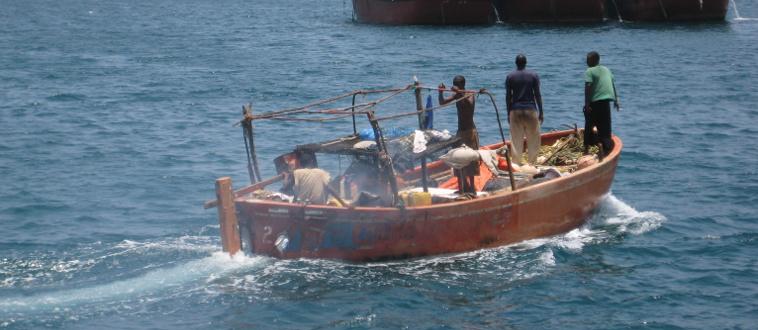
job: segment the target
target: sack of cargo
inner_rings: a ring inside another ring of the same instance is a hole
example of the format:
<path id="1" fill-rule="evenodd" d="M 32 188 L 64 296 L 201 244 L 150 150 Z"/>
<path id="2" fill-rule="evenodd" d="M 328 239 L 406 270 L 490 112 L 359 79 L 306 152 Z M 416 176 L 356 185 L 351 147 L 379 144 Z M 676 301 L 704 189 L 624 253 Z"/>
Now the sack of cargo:
<path id="1" fill-rule="evenodd" d="M 451 150 L 439 158 L 449 166 L 455 169 L 460 169 L 469 165 L 474 162 L 478 162 L 480 158 L 480 155 L 477 151 L 465 146 L 457 148 Z"/>

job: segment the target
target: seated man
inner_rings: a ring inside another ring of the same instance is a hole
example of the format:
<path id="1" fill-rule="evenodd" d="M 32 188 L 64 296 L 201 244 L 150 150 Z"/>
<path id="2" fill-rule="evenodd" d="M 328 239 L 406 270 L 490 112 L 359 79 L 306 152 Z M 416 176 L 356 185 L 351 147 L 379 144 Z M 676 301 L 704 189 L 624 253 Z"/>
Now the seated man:
<path id="1" fill-rule="evenodd" d="M 316 168 L 308 168 L 304 169 L 297 169 L 291 173 L 286 173 L 282 189 L 283 192 L 292 192 L 294 195 L 294 201 L 307 202 L 313 204 L 323 205 L 327 203 L 329 195 L 327 186 L 330 179 L 329 173 L 323 170 Z"/>

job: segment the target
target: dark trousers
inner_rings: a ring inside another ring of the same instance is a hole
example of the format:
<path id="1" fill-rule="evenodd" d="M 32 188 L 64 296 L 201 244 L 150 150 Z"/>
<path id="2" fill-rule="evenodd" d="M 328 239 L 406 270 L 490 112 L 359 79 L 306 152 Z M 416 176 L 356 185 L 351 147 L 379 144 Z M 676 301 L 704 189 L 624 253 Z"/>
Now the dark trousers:
<path id="1" fill-rule="evenodd" d="M 611 125 L 611 100 L 594 101 L 590 105 L 592 110 L 589 114 L 585 112 L 585 119 L 584 142 L 585 147 L 602 143 L 604 151 L 607 154 L 612 150 L 614 145 L 611 136 L 612 132 Z M 597 128 L 598 135 L 593 134 L 593 127 Z"/>

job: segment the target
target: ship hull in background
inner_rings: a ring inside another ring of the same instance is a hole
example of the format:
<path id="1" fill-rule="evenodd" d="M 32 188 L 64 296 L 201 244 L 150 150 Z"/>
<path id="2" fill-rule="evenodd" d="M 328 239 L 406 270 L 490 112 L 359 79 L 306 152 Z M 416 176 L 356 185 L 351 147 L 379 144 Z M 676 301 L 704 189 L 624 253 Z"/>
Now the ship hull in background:
<path id="1" fill-rule="evenodd" d="M 728 10 L 729 0 L 528 0 L 353 0 L 354 17 L 359 22 L 373 24 L 400 25 L 487 25 L 502 21 L 510 23 L 594 23 L 620 18 L 624 21 L 656 22 L 661 21 L 724 21 Z"/>
<path id="2" fill-rule="evenodd" d="M 615 0 L 615 3 L 618 7 L 618 13 L 624 21 L 724 21 L 728 10 L 729 0 Z"/>
<path id="3" fill-rule="evenodd" d="M 487 25 L 494 24 L 497 19 L 492 0 L 353 0 L 354 15 L 356 20 L 362 23 L 396 25 Z"/>

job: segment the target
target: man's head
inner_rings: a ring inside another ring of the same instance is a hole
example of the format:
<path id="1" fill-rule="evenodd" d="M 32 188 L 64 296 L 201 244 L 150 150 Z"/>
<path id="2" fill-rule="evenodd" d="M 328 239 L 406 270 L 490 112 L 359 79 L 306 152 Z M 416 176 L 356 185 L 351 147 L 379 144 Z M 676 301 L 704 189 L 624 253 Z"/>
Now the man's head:
<path id="1" fill-rule="evenodd" d="M 527 62 L 527 59 L 525 55 L 524 54 L 520 54 L 516 56 L 515 62 L 519 70 L 523 70 L 526 66 Z"/>
<path id="2" fill-rule="evenodd" d="M 460 89 L 465 89 L 465 79 L 463 76 L 459 75 L 458 75 L 454 77 L 453 81 L 453 85 L 459 88 Z"/>
<path id="3" fill-rule="evenodd" d="M 587 54 L 587 64 L 589 67 L 593 67 L 598 65 L 600 61 L 600 57 L 599 53 L 595 51 L 592 51 Z"/>

